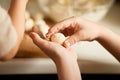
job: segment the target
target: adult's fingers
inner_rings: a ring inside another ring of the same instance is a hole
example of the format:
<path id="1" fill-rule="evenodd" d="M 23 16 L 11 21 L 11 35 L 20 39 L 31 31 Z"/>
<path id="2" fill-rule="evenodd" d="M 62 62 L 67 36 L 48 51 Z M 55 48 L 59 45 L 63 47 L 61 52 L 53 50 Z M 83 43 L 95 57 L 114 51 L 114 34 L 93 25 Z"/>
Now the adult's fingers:
<path id="1" fill-rule="evenodd" d="M 44 41 L 39 35 L 40 34 L 34 33 L 36 32 L 32 32 L 31 31 L 30 36 L 35 44 L 39 47 L 41 46 L 39 45 L 43 45 Z"/>
<path id="2" fill-rule="evenodd" d="M 42 32 L 40 32 L 39 28 L 36 26 L 35 25 L 32 29 L 32 32 L 34 32 L 38 34 L 39 34 L 40 37 L 43 38 L 45 37 L 43 36 Z"/>
<path id="3" fill-rule="evenodd" d="M 77 34 L 74 34 L 70 36 L 64 41 L 63 46 L 67 48 L 68 47 L 69 47 L 79 41 L 81 39 L 79 39 Z"/>
<path id="4" fill-rule="evenodd" d="M 44 51 L 44 49 L 49 45 L 47 44 L 48 42 L 40 37 L 39 34 L 35 33 L 36 32 L 32 32 L 31 31 L 30 36 L 35 44 L 41 49 Z"/>
<path id="5" fill-rule="evenodd" d="M 66 19 L 56 24 L 52 27 L 50 28 L 46 36 L 48 37 L 46 38 L 50 38 L 53 34 L 61 31 L 65 29 L 66 28 L 73 26 L 75 26 L 76 22 L 76 17 L 72 17 L 67 19 Z"/>

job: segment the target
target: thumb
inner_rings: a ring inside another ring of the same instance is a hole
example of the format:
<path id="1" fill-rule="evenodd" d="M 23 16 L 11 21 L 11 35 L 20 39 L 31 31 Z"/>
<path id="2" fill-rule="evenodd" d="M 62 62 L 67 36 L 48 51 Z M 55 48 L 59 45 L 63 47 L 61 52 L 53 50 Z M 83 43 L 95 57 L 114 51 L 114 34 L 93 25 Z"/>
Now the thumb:
<path id="1" fill-rule="evenodd" d="M 63 46 L 67 48 L 79 41 L 78 37 L 75 35 L 73 35 L 69 37 L 64 41 Z"/>

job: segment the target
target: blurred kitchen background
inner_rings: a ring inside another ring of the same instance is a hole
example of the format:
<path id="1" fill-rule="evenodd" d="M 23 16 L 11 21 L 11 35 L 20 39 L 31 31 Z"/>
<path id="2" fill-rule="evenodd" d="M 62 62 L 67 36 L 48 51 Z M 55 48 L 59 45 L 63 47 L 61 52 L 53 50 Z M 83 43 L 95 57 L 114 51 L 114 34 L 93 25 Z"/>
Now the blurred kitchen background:
<path id="1" fill-rule="evenodd" d="M 105 17 L 105 15 L 109 13 L 109 9 L 110 10 L 112 6 L 113 8 L 114 3 L 118 3 L 120 1 L 118 0 L 29 0 L 29 4 L 27 8 L 27 10 L 31 13 L 39 12 L 44 15 L 44 16 L 49 18 L 54 21 L 57 22 L 66 18 L 73 16 L 78 16 L 89 19 L 93 21 L 98 21 Z M 8 9 L 10 1 L 11 0 L 0 0 L 0 4 L 6 9 Z"/>

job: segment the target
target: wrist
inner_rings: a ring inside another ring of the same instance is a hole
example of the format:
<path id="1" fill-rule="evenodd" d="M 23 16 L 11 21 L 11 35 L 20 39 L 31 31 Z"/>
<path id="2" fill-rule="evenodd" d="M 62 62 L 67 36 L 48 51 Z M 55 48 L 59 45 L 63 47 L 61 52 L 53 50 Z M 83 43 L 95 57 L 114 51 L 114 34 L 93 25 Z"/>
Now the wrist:
<path id="1" fill-rule="evenodd" d="M 99 41 L 103 41 L 105 38 L 109 37 L 108 34 L 111 34 L 111 31 L 105 27 L 101 27 L 102 29 L 100 31 L 98 38 L 96 39 L 99 43 Z"/>
<path id="2" fill-rule="evenodd" d="M 77 58 L 76 58 L 69 54 L 66 54 L 62 55 L 53 59 L 53 60 L 57 66 L 57 63 L 59 66 L 60 63 L 69 62 L 71 61 L 69 60 L 75 61 L 73 62 L 77 62 Z"/>

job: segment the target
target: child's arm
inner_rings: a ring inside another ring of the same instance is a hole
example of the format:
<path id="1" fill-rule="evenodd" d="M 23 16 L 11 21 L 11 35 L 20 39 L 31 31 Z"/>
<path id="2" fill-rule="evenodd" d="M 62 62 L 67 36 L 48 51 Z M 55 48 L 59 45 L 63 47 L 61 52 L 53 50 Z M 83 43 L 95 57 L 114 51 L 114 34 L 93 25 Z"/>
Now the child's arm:
<path id="1" fill-rule="evenodd" d="M 19 48 L 19 46 L 22 40 L 24 33 L 24 29 L 25 25 L 24 27 L 25 19 L 24 15 L 25 13 L 26 5 L 28 1 L 29 0 L 11 0 L 11 4 L 8 12 L 10 16 L 15 29 L 17 33 L 18 37 L 16 44 L 10 52 L 1 59 L 4 60 L 8 60 L 14 57 L 16 54 Z"/>

